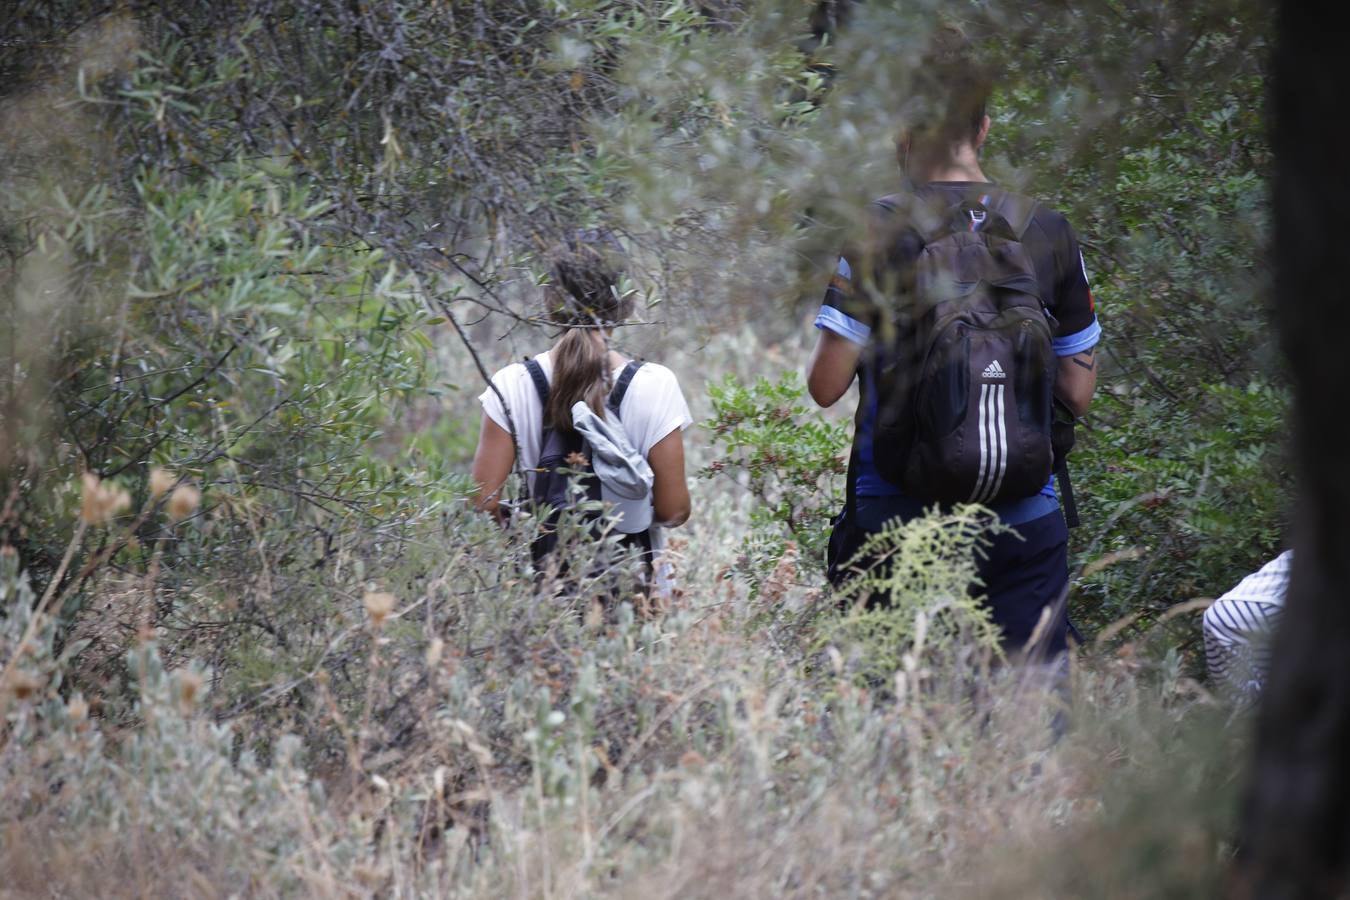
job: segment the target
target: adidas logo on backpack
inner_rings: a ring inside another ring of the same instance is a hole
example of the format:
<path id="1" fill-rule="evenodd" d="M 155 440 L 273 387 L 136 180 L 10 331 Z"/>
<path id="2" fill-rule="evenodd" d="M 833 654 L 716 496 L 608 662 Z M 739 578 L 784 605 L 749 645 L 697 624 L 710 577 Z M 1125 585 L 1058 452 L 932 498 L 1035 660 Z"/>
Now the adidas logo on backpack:
<path id="1" fill-rule="evenodd" d="M 873 434 L 873 458 L 880 474 L 919 501 L 1001 503 L 1035 495 L 1047 482 L 1054 462 L 1050 437 L 1055 361 L 1052 345 L 1052 320 L 1042 303 L 1034 263 L 1020 241 L 1037 209 L 1034 199 L 999 191 L 964 199 L 947 209 L 938 226 L 920 235 L 923 242 L 913 269 L 912 312 L 907 315 L 907 334 L 890 371 L 897 374 L 878 384 L 876 429 Z M 902 204 L 885 197 L 877 206 L 893 215 Z"/>

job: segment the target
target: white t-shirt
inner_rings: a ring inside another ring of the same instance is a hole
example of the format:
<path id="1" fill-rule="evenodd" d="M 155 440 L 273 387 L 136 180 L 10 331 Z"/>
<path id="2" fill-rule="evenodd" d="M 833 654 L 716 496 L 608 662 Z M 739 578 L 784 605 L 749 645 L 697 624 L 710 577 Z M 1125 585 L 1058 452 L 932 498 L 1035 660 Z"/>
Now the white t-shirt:
<path id="1" fill-rule="evenodd" d="M 676 429 L 684 430 L 692 424 L 689 408 L 673 372 L 664 366 L 647 361 L 635 374 L 619 409 L 622 427 L 632 446 L 646 459 L 652 447 Z M 514 363 L 496 372 L 491 379 L 501 396 L 488 387 L 478 399 L 490 419 L 506 431 L 512 431 L 501 402 L 504 397 L 514 423 L 521 464 L 530 478 L 539 460 L 543 413 L 538 393 L 524 363 Z M 551 353 L 545 352 L 534 357 L 548 379 L 552 380 Z M 623 369 L 622 365 L 612 371 L 616 382 Z"/>

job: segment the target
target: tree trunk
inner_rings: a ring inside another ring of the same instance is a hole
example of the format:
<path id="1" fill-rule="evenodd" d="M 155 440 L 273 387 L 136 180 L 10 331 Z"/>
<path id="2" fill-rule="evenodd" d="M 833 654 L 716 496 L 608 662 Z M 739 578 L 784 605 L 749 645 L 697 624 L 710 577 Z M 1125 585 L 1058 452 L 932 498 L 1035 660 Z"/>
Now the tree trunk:
<path id="1" fill-rule="evenodd" d="M 1343 35 L 1334 25 L 1338 10 L 1327 3 L 1285 0 L 1280 5 L 1273 99 L 1275 156 L 1275 315 L 1295 386 L 1295 443 L 1299 488 L 1295 517 L 1293 572 L 1285 615 L 1276 640 L 1270 676 L 1257 718 L 1256 749 L 1242 824 L 1237 894 L 1265 898 L 1326 897 L 1344 894 L 1350 854 L 1350 595 L 1350 430 L 1345 417 L 1350 408 L 1350 282 L 1343 219 L 1350 210 L 1350 174 L 1346 165 L 1350 123 L 1345 114 L 1350 88 Z"/>

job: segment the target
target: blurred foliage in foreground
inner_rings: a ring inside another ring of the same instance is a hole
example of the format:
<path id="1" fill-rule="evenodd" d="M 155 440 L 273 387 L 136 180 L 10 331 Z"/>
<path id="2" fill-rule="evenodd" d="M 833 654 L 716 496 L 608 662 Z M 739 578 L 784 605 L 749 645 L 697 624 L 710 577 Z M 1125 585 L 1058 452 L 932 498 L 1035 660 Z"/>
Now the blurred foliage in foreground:
<path id="1" fill-rule="evenodd" d="M 1178 600 L 1221 592 L 1277 548 L 1289 482 L 1281 448 L 1287 398 L 1266 327 L 1267 149 L 1262 128 L 1267 12 L 1252 2 L 1062 4 L 611 0 L 128 2 L 20 0 L 0 8 L 0 794 L 4 871 L 84 893 L 107 864 L 152 893 L 162 872 L 192 879 L 197 893 L 623 890 L 690 892 L 695 871 L 709 893 L 912 893 L 971 890 L 969 851 L 1001 840 L 1042 847 L 1047 823 L 1121 850 L 1112 859 L 1153 860 L 1140 892 L 1210 893 L 1229 816 L 1229 745 L 1195 750 L 1195 733 L 1221 734 L 1196 683 L 1194 618 L 1156 622 Z M 1138 617 L 1075 676 L 1081 733 L 1047 751 L 1043 712 L 1020 687 L 982 697 L 966 688 L 989 661 L 977 649 L 925 644 L 933 591 L 916 591 L 900 620 L 850 621 L 820 595 L 819 546 L 838 494 L 843 427 L 808 410 L 783 371 L 799 367 L 806 323 L 862 202 L 899 187 L 892 152 L 897 104 L 915 85 L 914 61 L 939 14 L 960 20 L 1003 68 L 987 171 L 1060 207 L 1080 231 L 1106 337 L 1102 387 L 1072 463 L 1084 516 L 1074 612 L 1089 634 L 1128 614 Z M 620 347 L 673 365 L 698 407 L 710 382 L 710 440 L 691 433 L 691 460 L 716 478 L 699 482 L 695 523 L 673 542 L 683 590 L 663 619 L 645 602 L 598 610 L 588 596 L 538 596 L 520 544 L 464 510 L 482 373 L 549 339 L 535 321 L 542 250 L 579 226 L 606 226 L 627 248 L 643 321 L 619 334 Z M 1169 798 L 1179 810 L 1144 830 L 1136 796 Z M 60 826 L 80 860 L 44 844 Z M 1068 894 L 1090 875 L 1057 868 Z"/>

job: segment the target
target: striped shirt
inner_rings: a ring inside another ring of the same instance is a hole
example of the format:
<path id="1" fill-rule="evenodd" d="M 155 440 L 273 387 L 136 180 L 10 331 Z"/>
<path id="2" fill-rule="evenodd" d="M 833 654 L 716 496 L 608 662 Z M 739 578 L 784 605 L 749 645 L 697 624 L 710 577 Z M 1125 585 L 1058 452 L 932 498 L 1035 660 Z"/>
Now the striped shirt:
<path id="1" fill-rule="evenodd" d="M 1204 613 L 1203 622 L 1206 661 L 1210 679 L 1225 694 L 1240 700 L 1253 700 L 1269 670 L 1270 637 L 1282 614 L 1292 563 L 1292 551 L 1285 551 L 1216 600 Z"/>

